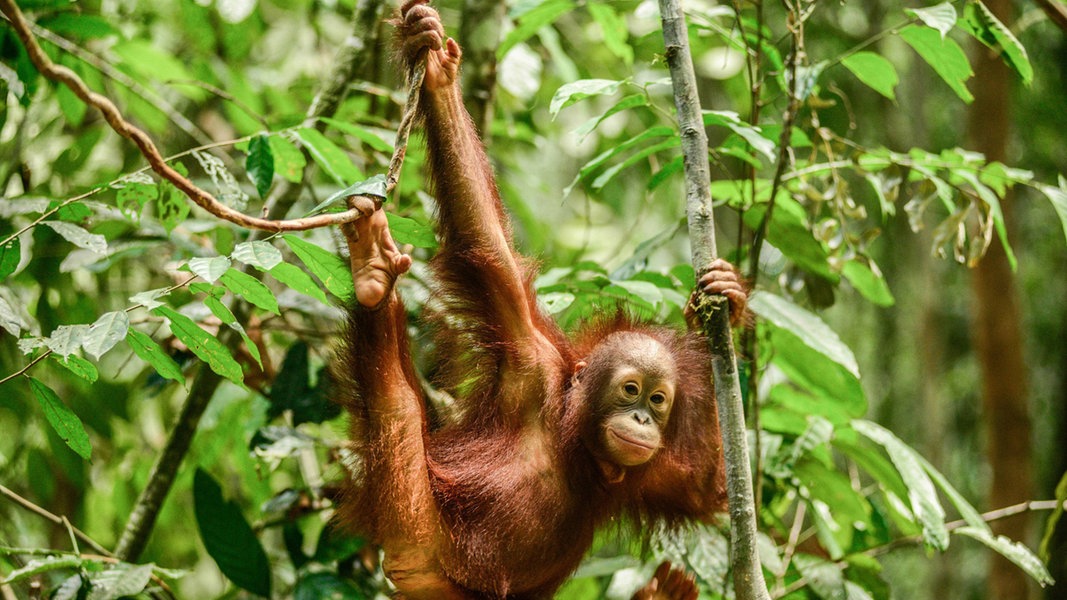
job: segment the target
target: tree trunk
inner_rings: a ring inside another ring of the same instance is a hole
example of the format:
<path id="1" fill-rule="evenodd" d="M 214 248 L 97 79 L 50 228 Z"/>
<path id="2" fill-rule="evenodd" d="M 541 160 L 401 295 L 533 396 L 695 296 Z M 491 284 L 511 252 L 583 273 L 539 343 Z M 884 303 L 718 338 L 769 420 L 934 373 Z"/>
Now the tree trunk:
<path id="1" fill-rule="evenodd" d="M 994 240 L 987 254 L 973 271 L 974 341 L 982 376 L 984 421 L 987 425 L 987 456 L 993 474 L 988 498 L 988 508 L 997 508 L 1032 499 L 1031 421 L 1028 407 L 1027 376 L 1022 338 L 1020 310 L 1015 278 L 1001 244 Z M 970 110 L 969 131 L 971 144 L 990 160 L 1004 161 L 1009 139 L 1011 74 L 1001 60 L 983 45 L 978 50 L 974 64 L 976 72 L 975 100 Z M 991 560 L 987 590 L 989 598 L 1000 600 L 1024 600 L 1029 596 L 1028 579 L 1023 572 L 995 553 Z M 1023 515 L 993 523 L 994 532 L 1018 539 L 1027 537 L 1028 519 Z M 990 0 L 985 3 L 1002 22 L 1009 23 L 1010 0 Z M 1011 193 L 1001 200 L 1005 222 L 1010 226 L 1012 222 Z"/>

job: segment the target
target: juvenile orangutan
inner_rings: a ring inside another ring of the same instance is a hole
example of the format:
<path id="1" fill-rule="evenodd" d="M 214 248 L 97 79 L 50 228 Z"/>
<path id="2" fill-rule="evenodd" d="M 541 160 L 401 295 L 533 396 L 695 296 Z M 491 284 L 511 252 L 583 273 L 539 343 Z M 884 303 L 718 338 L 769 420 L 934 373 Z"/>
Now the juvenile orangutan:
<path id="1" fill-rule="evenodd" d="M 641 526 L 709 519 L 726 504 L 719 431 L 706 342 L 699 335 L 617 320 L 592 326 L 571 340 L 538 307 L 531 283 L 533 272 L 512 247 L 510 232 L 484 149 L 463 105 L 458 80 L 461 51 L 455 40 L 446 39 L 438 13 L 421 0 L 408 0 L 397 19 L 403 59 L 408 66 L 425 57 L 427 66 L 419 104 L 438 207 L 440 250 L 434 258 L 437 382 L 452 394 L 460 410 L 448 422 L 432 430 L 409 351 L 405 311 L 393 283 L 412 263 L 393 242 L 381 210 L 347 228 L 357 299 L 337 364 L 337 378 L 348 383 L 342 402 L 352 415 L 352 439 L 362 460 L 361 471 L 340 509 L 341 519 L 383 547 L 385 572 L 404 599 L 549 598 L 578 566 L 598 528 L 622 516 Z M 745 311 L 746 293 L 731 265 L 716 260 L 700 278 L 697 293 L 726 295 L 735 320 Z M 637 600 L 690 600 L 698 595 L 692 578 L 664 563 L 649 584 L 635 594 Z"/>

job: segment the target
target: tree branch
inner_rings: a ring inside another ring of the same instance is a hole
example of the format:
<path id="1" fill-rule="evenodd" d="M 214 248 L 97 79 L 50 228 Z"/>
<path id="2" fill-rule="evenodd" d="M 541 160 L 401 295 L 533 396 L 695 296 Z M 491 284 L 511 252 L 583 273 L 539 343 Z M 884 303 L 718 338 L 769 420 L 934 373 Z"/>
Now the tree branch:
<path id="1" fill-rule="evenodd" d="M 723 297 L 704 297 L 696 311 L 701 317 L 713 356 L 714 385 L 724 448 L 731 529 L 731 557 L 735 595 L 742 600 L 768 600 L 769 596 L 756 549 L 756 519 L 743 408 L 727 303 Z M 667 63 L 672 81 L 682 144 L 686 185 L 687 213 L 693 265 L 699 275 L 709 266 L 717 255 L 711 195 L 707 137 L 704 128 L 685 22 L 678 0 L 659 0 Z"/>
<path id="2" fill-rule="evenodd" d="M 332 225 L 338 225 L 355 221 L 364 215 L 364 210 L 352 208 L 346 211 L 290 220 L 272 220 L 247 216 L 219 202 L 211 194 L 197 186 L 167 163 L 149 136 L 142 130 L 128 122 L 110 99 L 91 90 L 75 72 L 64 66 L 54 64 L 37 42 L 31 31 L 28 23 L 13 0 L 0 0 L 0 11 L 8 18 L 27 51 L 31 61 L 42 75 L 51 81 L 65 85 L 82 101 L 100 111 L 107 122 L 115 132 L 133 142 L 148 161 L 151 168 L 161 177 L 170 182 L 196 204 L 213 215 L 247 228 L 276 232 L 305 230 Z"/>
<path id="3" fill-rule="evenodd" d="M 109 551 L 79 529 L 70 524 L 62 517 L 56 515 L 26 499 L 4 486 L 0 484 L 0 495 L 4 496 L 19 506 L 44 518 L 59 526 L 68 527 L 79 540 L 93 548 L 97 552 L 106 556 L 113 556 Z"/>

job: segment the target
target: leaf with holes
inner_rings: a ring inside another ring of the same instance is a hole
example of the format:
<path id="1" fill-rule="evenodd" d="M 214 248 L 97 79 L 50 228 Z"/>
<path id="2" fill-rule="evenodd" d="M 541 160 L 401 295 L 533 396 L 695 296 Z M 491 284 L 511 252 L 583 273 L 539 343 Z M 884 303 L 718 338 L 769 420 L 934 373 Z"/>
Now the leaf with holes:
<path id="1" fill-rule="evenodd" d="M 129 319 L 126 311 L 114 311 L 103 314 L 90 326 L 82 343 L 83 349 L 95 359 L 99 358 L 125 337 L 129 328 Z"/>
<path id="2" fill-rule="evenodd" d="M 232 257 L 246 264 L 268 271 L 278 264 L 282 262 L 283 259 L 280 251 L 268 242 L 263 241 L 239 242 L 231 254 Z"/>

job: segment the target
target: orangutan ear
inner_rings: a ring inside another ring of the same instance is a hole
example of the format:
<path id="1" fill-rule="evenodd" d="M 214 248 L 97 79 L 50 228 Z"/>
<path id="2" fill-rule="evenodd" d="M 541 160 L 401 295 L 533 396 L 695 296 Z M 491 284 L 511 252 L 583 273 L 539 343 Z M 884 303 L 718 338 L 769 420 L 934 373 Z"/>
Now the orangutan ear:
<path id="1" fill-rule="evenodd" d="M 577 385 L 580 380 L 580 375 L 583 370 L 587 367 L 587 362 L 583 360 L 580 360 L 575 363 L 573 372 L 571 380 L 572 385 Z"/>

